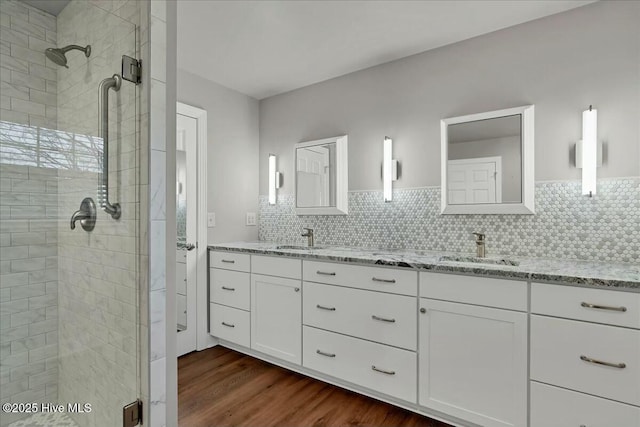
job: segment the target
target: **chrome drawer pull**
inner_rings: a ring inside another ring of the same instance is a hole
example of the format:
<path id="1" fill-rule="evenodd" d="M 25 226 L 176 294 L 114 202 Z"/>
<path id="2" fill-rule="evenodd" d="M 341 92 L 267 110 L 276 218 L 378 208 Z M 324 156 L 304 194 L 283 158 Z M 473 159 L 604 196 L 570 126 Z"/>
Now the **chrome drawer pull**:
<path id="1" fill-rule="evenodd" d="M 397 321 L 394 319 L 385 318 L 374 315 L 373 315 L 371 316 L 373 320 L 381 321 L 385 322 L 394 323 Z"/>
<path id="2" fill-rule="evenodd" d="M 375 277 L 372 277 L 372 281 L 387 283 L 396 283 L 396 280 L 394 279 L 383 279 Z"/>
<path id="3" fill-rule="evenodd" d="M 317 304 L 316 308 L 329 311 L 336 311 L 336 308 L 334 307 L 328 307 Z"/>
<path id="4" fill-rule="evenodd" d="M 221 288 L 224 290 L 231 291 L 235 291 L 235 288 L 233 288 L 222 286 Z"/>
<path id="5" fill-rule="evenodd" d="M 324 352 L 318 349 L 317 351 L 316 349 L 316 353 L 320 355 L 332 358 L 335 358 L 336 356 L 336 354 L 334 353 L 330 353 Z"/>
<path id="6" fill-rule="evenodd" d="M 374 365 L 372 365 L 371 368 L 372 370 L 385 374 L 390 375 L 394 375 L 397 373 L 394 371 L 389 371 L 378 368 Z"/>
<path id="7" fill-rule="evenodd" d="M 586 362 L 601 365 L 612 367 L 620 369 L 624 369 L 627 365 L 624 363 L 613 363 L 602 361 L 588 357 L 581 354 L 580 359 Z"/>
<path id="8" fill-rule="evenodd" d="M 593 304 L 585 302 L 582 302 L 581 305 L 582 307 L 589 308 L 607 310 L 625 312 L 627 311 L 627 308 L 623 306 L 616 307 L 614 306 L 609 306 Z"/>
<path id="9" fill-rule="evenodd" d="M 320 275 L 336 276 L 335 275 L 337 274 L 334 272 L 329 272 L 319 271 L 319 269 L 316 273 Z"/>
<path id="10" fill-rule="evenodd" d="M 235 326 L 234 324 L 230 324 L 225 322 L 221 322 L 221 324 L 227 327 L 229 327 L 234 328 Z"/>
<path id="11" fill-rule="evenodd" d="M 235 260 L 230 260 L 222 259 L 221 262 L 226 263 L 233 263 L 231 264 L 235 263 Z"/>

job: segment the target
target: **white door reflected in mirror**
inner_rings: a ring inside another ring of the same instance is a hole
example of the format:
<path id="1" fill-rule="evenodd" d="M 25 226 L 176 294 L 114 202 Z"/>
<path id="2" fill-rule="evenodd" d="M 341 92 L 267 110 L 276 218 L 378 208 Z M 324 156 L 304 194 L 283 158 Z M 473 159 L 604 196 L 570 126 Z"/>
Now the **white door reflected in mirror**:
<path id="1" fill-rule="evenodd" d="M 448 165 L 448 199 L 450 204 L 465 204 L 498 203 L 502 203 L 502 159 L 499 157 L 475 158 L 468 158 L 457 160 L 449 160 Z"/>
<path id="2" fill-rule="evenodd" d="M 296 214 L 301 215 L 344 215 L 348 213 L 347 200 L 348 183 L 347 162 L 347 135 L 337 137 L 299 143 L 295 145 L 295 176 Z"/>

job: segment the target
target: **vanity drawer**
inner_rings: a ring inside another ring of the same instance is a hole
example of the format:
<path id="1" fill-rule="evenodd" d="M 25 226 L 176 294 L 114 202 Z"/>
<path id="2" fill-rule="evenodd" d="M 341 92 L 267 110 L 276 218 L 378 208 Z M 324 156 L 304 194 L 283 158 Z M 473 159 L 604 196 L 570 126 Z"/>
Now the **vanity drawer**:
<path id="1" fill-rule="evenodd" d="M 302 261 L 298 259 L 278 257 L 262 256 L 252 255 L 251 264 L 251 273 L 297 279 L 301 279 L 302 273 Z"/>
<path id="2" fill-rule="evenodd" d="M 532 315 L 531 320 L 531 379 L 635 405 L 640 405 L 640 331 L 631 329 Z M 612 365 L 597 364 L 598 360 Z"/>
<path id="3" fill-rule="evenodd" d="M 527 311 L 527 283 L 524 281 L 478 277 L 461 275 L 424 272 L 420 272 L 420 296 L 424 298 L 436 299 L 520 311 Z"/>
<path id="4" fill-rule="evenodd" d="M 303 282 L 303 302 L 304 324 L 378 342 L 416 351 L 417 346 L 417 302 L 415 297 L 396 295 L 308 282 Z"/>
<path id="5" fill-rule="evenodd" d="M 416 353 L 309 327 L 303 325 L 303 366 L 323 373 L 415 404 L 417 400 L 417 376 Z"/>
<path id="6" fill-rule="evenodd" d="M 636 328 L 640 328 L 640 293 L 625 292 L 600 289 L 591 289 L 549 284 L 533 283 L 531 291 L 531 312 L 535 313 L 607 324 Z"/>
<path id="7" fill-rule="evenodd" d="M 303 280 L 307 281 L 331 284 L 377 291 L 413 296 L 417 296 L 417 272 L 408 270 L 353 265 L 312 261 L 304 260 L 303 263 Z"/>
<path id="8" fill-rule="evenodd" d="M 211 302 L 250 311 L 250 273 L 241 272 L 212 268 L 210 271 L 210 294 Z"/>
<path id="9" fill-rule="evenodd" d="M 221 251 L 223 252 L 211 251 L 209 255 L 209 267 L 215 268 L 219 268 L 238 271 L 250 272 L 250 255 L 241 253 Z"/>
<path id="10" fill-rule="evenodd" d="M 250 313 L 246 311 L 212 303 L 210 305 L 210 334 L 224 340 L 232 342 L 246 347 L 250 347 Z"/>
<path id="11" fill-rule="evenodd" d="M 568 426 L 608 427 L 617 426 L 640 426 L 640 408 L 604 399 L 535 382 L 531 382 L 531 427 Z"/>

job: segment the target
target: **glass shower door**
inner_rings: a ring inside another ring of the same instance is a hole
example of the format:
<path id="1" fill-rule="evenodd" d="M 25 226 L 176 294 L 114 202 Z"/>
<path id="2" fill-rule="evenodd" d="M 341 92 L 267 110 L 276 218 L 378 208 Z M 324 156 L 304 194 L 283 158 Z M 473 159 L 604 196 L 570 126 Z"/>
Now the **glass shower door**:
<path id="1" fill-rule="evenodd" d="M 0 118 L 0 165 L 2 221 L 1 320 L 0 386 L 3 410 L 0 414 L 0 426 L 4 427 L 29 417 L 27 425 L 122 426 L 122 408 L 140 395 L 140 266 L 140 120 L 139 87 L 127 80 L 105 91 L 108 98 L 108 128 L 100 124 L 99 87 L 104 80 L 121 73 L 122 56 L 139 57 L 137 27 L 140 14 L 137 1 L 99 2 L 72 0 L 56 17 L 15 0 L 2 0 L 3 42 L 16 57 L 2 62 L 3 108 Z M 102 173 L 108 165 L 108 199 L 111 205 L 118 203 L 122 214 L 116 219 L 102 209 L 106 199 Z M 109 134 L 107 150 L 104 145 L 105 128 Z M 95 220 L 90 218 L 92 203 L 95 207 Z"/>

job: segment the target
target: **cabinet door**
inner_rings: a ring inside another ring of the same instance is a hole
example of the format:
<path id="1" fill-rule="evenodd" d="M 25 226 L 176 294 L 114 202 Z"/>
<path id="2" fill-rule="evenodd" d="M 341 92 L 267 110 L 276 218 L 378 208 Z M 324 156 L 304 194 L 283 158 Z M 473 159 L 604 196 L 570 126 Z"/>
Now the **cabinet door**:
<path id="1" fill-rule="evenodd" d="M 301 281 L 276 277 L 251 274 L 251 348 L 255 350 L 301 365 L 302 322 L 301 315 Z"/>
<path id="2" fill-rule="evenodd" d="M 419 404 L 486 427 L 527 426 L 527 317 L 525 313 L 426 299 L 420 300 L 419 343 Z"/>

